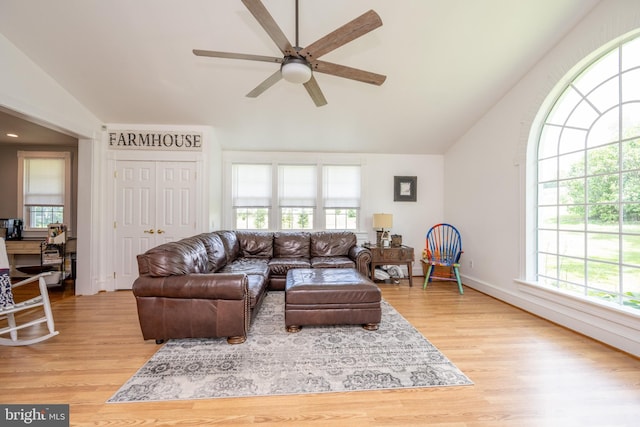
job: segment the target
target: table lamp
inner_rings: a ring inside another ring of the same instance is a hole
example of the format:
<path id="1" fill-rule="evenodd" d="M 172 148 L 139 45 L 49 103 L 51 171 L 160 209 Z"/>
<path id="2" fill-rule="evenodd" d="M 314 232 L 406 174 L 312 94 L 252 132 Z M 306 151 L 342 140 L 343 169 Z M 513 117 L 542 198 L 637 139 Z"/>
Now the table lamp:
<path id="1" fill-rule="evenodd" d="M 377 245 L 380 247 L 388 247 L 390 244 L 390 239 L 391 241 L 389 230 L 393 224 L 393 219 L 392 214 L 378 213 L 373 214 L 373 228 L 382 230 L 377 232 Z"/>

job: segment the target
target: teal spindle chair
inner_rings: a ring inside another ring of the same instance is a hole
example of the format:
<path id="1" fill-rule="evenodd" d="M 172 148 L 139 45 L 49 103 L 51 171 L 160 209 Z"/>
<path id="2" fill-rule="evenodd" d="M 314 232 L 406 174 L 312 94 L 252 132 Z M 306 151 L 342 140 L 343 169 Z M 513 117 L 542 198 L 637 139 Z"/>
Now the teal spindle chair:
<path id="1" fill-rule="evenodd" d="M 456 228 L 449 224 L 442 223 L 434 226 L 426 233 L 426 246 L 423 252 L 423 271 L 426 267 L 424 284 L 422 289 L 426 289 L 427 285 L 434 277 L 440 280 L 449 280 L 457 282 L 460 294 L 463 294 L 463 290 L 459 272 L 459 262 L 462 252 L 462 243 L 460 234 Z M 450 267 L 449 276 L 434 276 L 435 267 Z"/>

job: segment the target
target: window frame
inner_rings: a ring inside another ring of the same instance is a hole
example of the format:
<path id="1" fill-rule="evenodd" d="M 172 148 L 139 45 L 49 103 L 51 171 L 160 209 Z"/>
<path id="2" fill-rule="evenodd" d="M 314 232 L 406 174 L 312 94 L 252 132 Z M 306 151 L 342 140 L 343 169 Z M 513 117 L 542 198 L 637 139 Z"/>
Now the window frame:
<path id="1" fill-rule="evenodd" d="M 632 269 L 635 275 L 640 274 L 638 265 L 625 263 L 623 248 L 625 235 L 640 239 L 640 231 L 631 232 L 625 229 L 624 206 L 638 206 L 640 201 L 630 202 L 623 198 L 623 174 L 640 172 L 638 168 L 624 169 L 623 145 L 632 141 L 640 142 L 640 133 L 630 136 L 624 136 L 623 106 L 640 102 L 640 96 L 635 99 L 627 99 L 622 84 L 625 73 L 640 72 L 640 64 L 625 68 L 623 60 L 624 46 L 628 43 L 640 43 L 640 34 L 636 34 L 605 46 L 596 57 L 586 58 L 582 67 L 570 75 L 565 76 L 566 80 L 552 96 L 542 120 L 538 124 L 534 150 L 528 152 L 534 169 L 532 209 L 535 213 L 533 217 L 532 235 L 534 256 L 530 260 L 532 268 L 532 279 L 535 284 L 546 289 L 550 289 L 611 307 L 617 307 L 637 313 L 640 306 L 632 300 L 639 300 L 636 289 L 625 286 L 624 270 Z M 581 103 L 591 101 L 590 95 L 617 78 L 617 102 L 609 108 L 591 105 L 598 114 L 585 129 L 584 146 L 562 151 L 561 131 L 580 129 L 574 123 L 568 124 Z M 574 280 L 560 280 L 562 268 L 558 261 L 563 255 L 560 249 L 561 233 L 581 234 L 583 243 L 577 254 L 572 254 L 564 258 L 583 263 L 583 284 L 579 283 L 580 277 Z M 572 176 L 561 176 L 561 157 L 572 155 L 582 156 L 583 171 L 573 178 L 583 181 L 582 185 L 583 203 L 573 203 L 561 199 L 561 185 L 570 181 Z M 597 121 L 610 111 L 618 108 L 617 138 L 613 140 L 599 140 L 590 146 L 589 134 Z M 598 80 L 588 91 L 580 92 L 577 88 L 581 78 L 594 71 L 600 62 L 607 60 L 612 51 L 618 53 L 616 74 Z M 594 178 L 614 176 L 619 180 L 616 199 L 610 202 L 599 200 L 595 202 L 589 199 L 590 181 Z M 616 205 L 618 213 L 616 233 L 609 230 L 596 230 L 590 227 L 589 208 Z M 616 237 L 618 242 L 617 261 L 598 259 L 590 249 L 587 238 L 595 236 Z M 596 264 L 615 266 L 618 274 L 616 290 L 597 288 L 595 281 L 590 282 L 589 266 Z M 589 170 L 589 156 L 597 150 L 611 146 L 618 154 L 615 171 L 606 172 Z M 574 207 L 584 210 L 583 223 L 581 229 L 561 228 L 560 211 L 563 207 L 568 209 Z M 544 156 L 540 153 L 546 144 L 545 133 L 550 127 L 559 127 L 558 137 L 552 154 Z M 555 274 L 541 274 L 541 255 L 556 257 Z M 555 201 L 541 204 L 541 185 L 556 184 Z M 542 208 L 555 209 L 556 227 L 541 227 Z M 540 232 L 555 232 L 555 250 L 549 250 Z M 554 179 L 546 179 L 545 168 L 539 165 L 545 161 L 554 161 Z M 553 114 L 567 106 L 571 107 L 564 120 L 553 123 Z M 573 105 L 562 105 L 572 92 L 581 95 Z M 636 296 L 627 297 L 624 292 L 631 288 Z M 606 294 L 615 296 L 613 301 L 605 299 Z M 600 297 L 593 296 L 601 292 Z"/>
<path id="2" fill-rule="evenodd" d="M 47 227 L 31 227 L 30 215 L 28 211 L 27 207 L 24 203 L 25 199 L 25 160 L 30 159 L 60 159 L 64 160 L 64 190 L 63 219 L 62 223 L 68 226 L 72 225 L 73 214 L 71 211 L 71 195 L 72 191 L 71 180 L 71 152 L 67 151 L 28 151 L 20 150 L 17 152 L 18 162 L 18 180 L 17 203 L 17 209 L 23 219 L 23 230 L 27 232 L 47 232 Z"/>

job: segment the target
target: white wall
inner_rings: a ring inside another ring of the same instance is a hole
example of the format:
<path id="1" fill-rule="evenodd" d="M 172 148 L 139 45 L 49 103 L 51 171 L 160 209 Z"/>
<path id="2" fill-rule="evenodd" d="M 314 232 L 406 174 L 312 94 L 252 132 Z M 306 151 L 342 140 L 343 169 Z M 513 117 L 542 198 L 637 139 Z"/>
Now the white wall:
<path id="1" fill-rule="evenodd" d="M 365 169 L 367 180 L 364 192 L 366 203 L 363 207 L 363 215 L 365 219 L 365 226 L 369 233 L 371 241 L 375 241 L 375 232 L 372 228 L 372 214 L 377 213 L 393 213 L 393 227 L 390 233 L 402 235 L 403 244 L 413 247 L 416 261 L 413 266 L 413 273 L 419 275 L 423 274 L 420 261 L 422 250 L 425 246 L 425 236 L 430 227 L 440 222 L 444 222 L 448 220 L 444 215 L 444 157 L 437 155 L 386 155 L 371 154 L 363 156 L 367 159 Z M 417 202 L 394 202 L 394 176 L 417 176 Z"/>
<path id="2" fill-rule="evenodd" d="M 640 316 L 611 310 L 604 310 L 594 304 L 584 303 L 572 298 L 542 291 L 513 279 L 525 279 L 525 165 L 526 149 L 536 114 L 558 81 L 581 60 L 599 47 L 615 38 L 640 27 L 640 4 L 635 0 L 604 0 L 553 49 L 498 103 L 445 154 L 444 204 L 446 216 L 461 229 L 465 252 L 462 259 L 463 282 L 477 289 L 636 355 L 640 355 Z M 468 264 L 473 259 L 474 269 Z"/>
<path id="3" fill-rule="evenodd" d="M 78 213 L 76 234 L 78 238 L 77 247 L 77 283 L 81 284 L 81 288 L 75 291 L 80 294 L 88 294 L 98 292 L 94 285 L 97 259 L 93 254 L 97 241 L 94 237 L 95 230 L 92 218 L 96 209 L 96 198 L 92 198 L 92 194 L 96 194 L 94 184 L 96 171 L 90 166 L 94 162 L 93 153 L 93 146 L 99 139 L 101 123 L 95 116 L 74 98 L 61 86 L 37 66 L 0 33 L 0 57 L 2 61 L 0 84 L 0 108 L 26 119 L 79 138 L 78 157 Z"/>
<path id="4" fill-rule="evenodd" d="M 208 227 L 205 231 L 213 231 L 221 228 L 222 220 L 222 152 L 215 129 L 211 129 L 207 132 L 209 144 L 207 144 L 206 151 L 208 158 L 208 188 L 207 188 L 209 200 L 208 221 Z"/>

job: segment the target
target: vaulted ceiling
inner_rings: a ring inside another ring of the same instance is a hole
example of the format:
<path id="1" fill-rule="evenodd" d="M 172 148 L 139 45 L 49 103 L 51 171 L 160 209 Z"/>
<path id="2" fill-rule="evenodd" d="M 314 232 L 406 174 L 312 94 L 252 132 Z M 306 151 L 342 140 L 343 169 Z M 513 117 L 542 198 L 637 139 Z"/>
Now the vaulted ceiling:
<path id="1" fill-rule="evenodd" d="M 324 60 L 386 75 L 386 81 L 381 87 L 324 74 L 315 75 L 329 105 L 316 107 L 302 86 L 281 81 L 257 98 L 246 98 L 246 94 L 278 69 L 278 64 L 193 56 L 192 48 L 281 57 L 280 50 L 239 0 L 1 0 L 0 5 L 0 32 L 105 123 L 195 125 L 212 126 L 223 149 L 234 150 L 357 152 L 441 154 L 460 137 L 599 1 L 587 0 L 300 0 L 299 42 L 304 47 L 372 8 L 381 16 L 383 26 L 325 55 Z M 295 0 L 263 0 L 265 6 L 293 45 L 295 41 Z"/>

